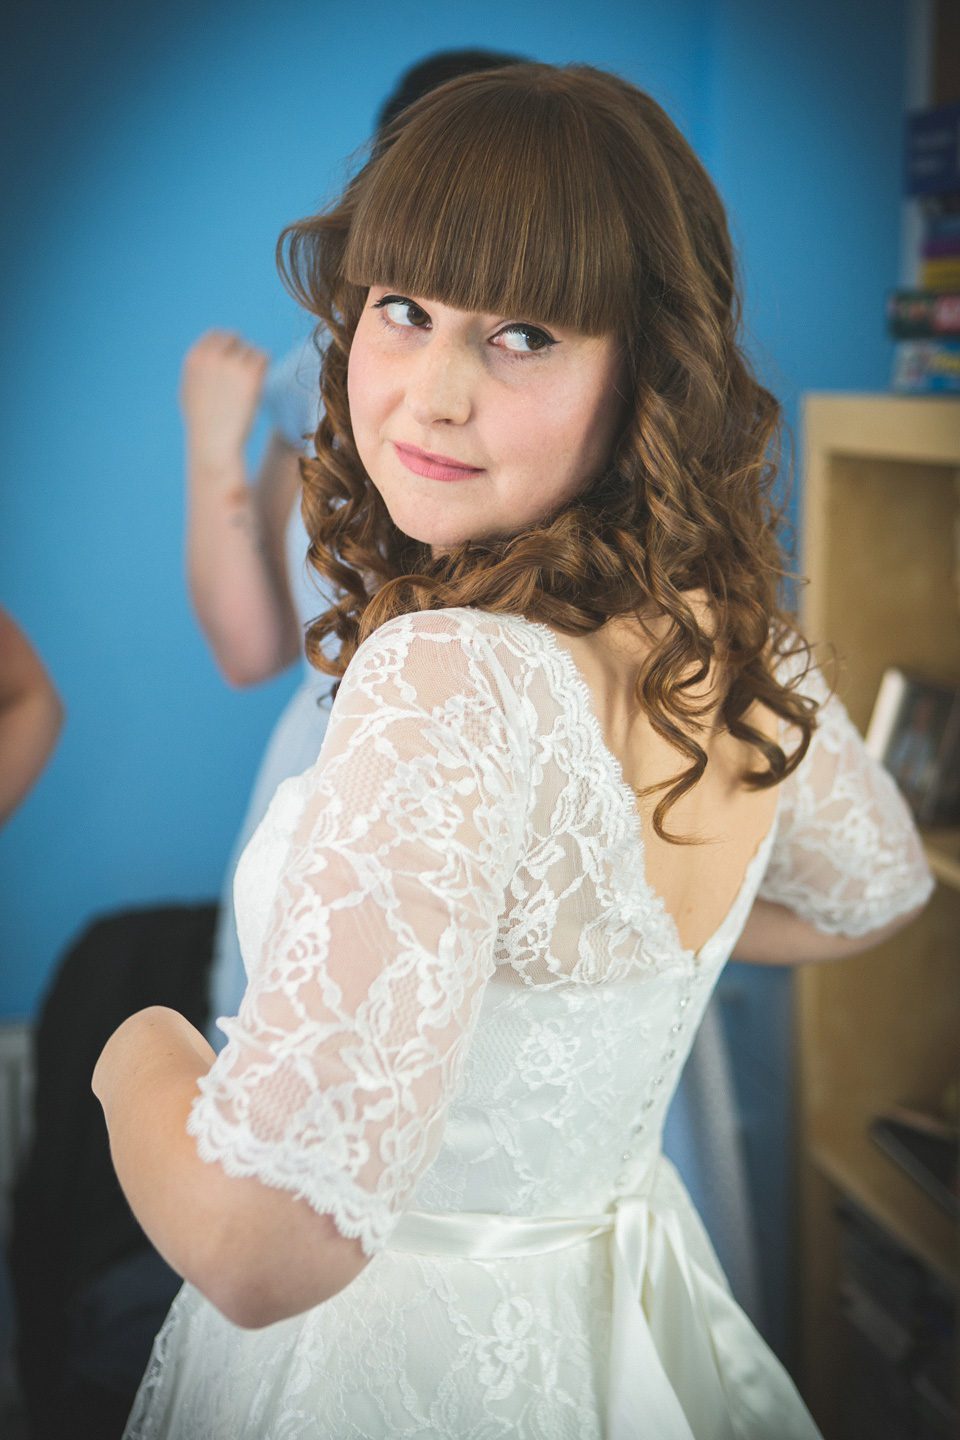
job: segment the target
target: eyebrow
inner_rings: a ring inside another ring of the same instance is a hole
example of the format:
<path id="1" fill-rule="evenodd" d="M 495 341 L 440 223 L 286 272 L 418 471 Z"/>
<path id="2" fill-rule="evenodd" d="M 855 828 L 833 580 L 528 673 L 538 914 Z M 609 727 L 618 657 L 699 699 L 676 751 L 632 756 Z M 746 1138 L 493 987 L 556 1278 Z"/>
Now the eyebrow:
<path id="1" fill-rule="evenodd" d="M 394 294 L 415 304 L 426 312 L 430 306 L 439 305 L 443 308 L 465 316 L 475 316 L 493 323 L 507 323 L 520 324 L 553 332 L 558 331 L 570 331 L 570 327 L 528 317 L 524 318 L 522 312 L 506 313 L 463 310 L 438 299 L 418 298 L 415 292 L 395 290 L 389 285 L 380 283 L 369 286 L 369 290 L 381 290 L 386 294 Z"/>

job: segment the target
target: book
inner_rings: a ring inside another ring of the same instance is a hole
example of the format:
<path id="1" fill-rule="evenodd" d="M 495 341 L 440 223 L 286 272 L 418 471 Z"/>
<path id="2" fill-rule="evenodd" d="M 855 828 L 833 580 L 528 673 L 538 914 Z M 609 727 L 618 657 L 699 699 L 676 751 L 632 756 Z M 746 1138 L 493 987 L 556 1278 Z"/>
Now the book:
<path id="1" fill-rule="evenodd" d="M 940 235 L 933 233 L 928 229 L 921 250 L 922 257 L 926 260 L 940 260 L 960 258 L 960 231 Z"/>
<path id="2" fill-rule="evenodd" d="M 906 124 L 906 192 L 909 197 L 960 191 L 960 101 L 950 104 L 926 109 L 908 114 Z"/>
<path id="3" fill-rule="evenodd" d="M 866 750 L 892 774 L 920 825 L 932 826 L 960 824 L 960 691 L 937 684 L 893 666 L 884 671 L 865 740 Z"/>
<path id="4" fill-rule="evenodd" d="M 917 339 L 898 341 L 894 349 L 891 385 L 895 392 L 906 394 L 935 394 L 960 395 L 960 339 Z"/>
<path id="5" fill-rule="evenodd" d="M 895 339 L 960 338 L 960 291 L 938 293 L 921 290 L 900 289 L 891 293 L 887 302 L 887 331 Z"/>
<path id="6" fill-rule="evenodd" d="M 960 238 L 960 196 L 930 197 L 920 205 L 925 223 L 924 227 L 927 238 L 933 241 Z"/>
<path id="7" fill-rule="evenodd" d="M 869 1132 L 872 1141 L 912 1177 L 939 1206 L 954 1218 L 960 1217 L 960 1134 L 955 1127 L 925 1112 L 903 1107 L 895 1107 L 870 1121 Z"/>
<path id="8" fill-rule="evenodd" d="M 941 193 L 933 193 L 915 197 L 923 220 L 926 232 L 934 234 L 949 233 L 951 225 L 960 217 L 960 187 L 958 190 Z"/>
<path id="9" fill-rule="evenodd" d="M 958 1415 L 952 1396 L 956 1345 L 956 1306 L 954 1292 L 844 1195 L 835 1207 L 840 1229 L 838 1300 L 847 1348 L 841 1415 L 837 1434 L 848 1440 L 956 1440 Z"/>
<path id="10" fill-rule="evenodd" d="M 934 291 L 943 291 L 960 289 L 960 258 L 938 258 L 936 259 L 922 259 L 920 264 L 919 279 L 921 288 Z"/>

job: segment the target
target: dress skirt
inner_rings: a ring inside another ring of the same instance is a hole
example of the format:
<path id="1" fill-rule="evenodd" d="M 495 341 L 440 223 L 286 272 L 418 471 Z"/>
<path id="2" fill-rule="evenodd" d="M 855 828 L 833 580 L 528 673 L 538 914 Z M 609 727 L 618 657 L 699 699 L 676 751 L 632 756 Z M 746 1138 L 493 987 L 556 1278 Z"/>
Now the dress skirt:
<path id="1" fill-rule="evenodd" d="M 182 1288 L 161 1331 L 126 1432 L 126 1440 L 398 1440 L 747 1440 L 816 1440 L 819 1434 L 784 1370 L 733 1300 L 708 1238 L 674 1168 L 661 1157 L 646 1193 L 622 1200 L 614 1210 L 589 1217 L 405 1216 L 389 1246 L 340 1295 L 302 1315 L 258 1331 L 243 1331 L 224 1318 L 188 1284 Z"/>

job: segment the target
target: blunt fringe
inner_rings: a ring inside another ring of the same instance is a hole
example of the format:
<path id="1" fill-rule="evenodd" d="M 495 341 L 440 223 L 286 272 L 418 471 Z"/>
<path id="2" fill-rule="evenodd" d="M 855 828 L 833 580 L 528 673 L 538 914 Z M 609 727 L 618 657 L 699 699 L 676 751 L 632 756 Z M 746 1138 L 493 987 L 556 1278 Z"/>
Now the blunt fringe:
<path id="1" fill-rule="evenodd" d="M 465 606 L 524 616 L 575 636 L 593 632 L 618 615 L 667 618 L 666 632 L 651 647 L 637 679 L 638 697 L 656 731 L 678 751 L 685 768 L 662 785 L 653 825 L 662 838 L 685 844 L 663 826 L 668 811 L 703 775 L 708 757 L 696 738 L 705 710 L 690 694 L 717 661 L 726 686 L 718 717 L 732 735 L 755 748 L 759 764 L 743 778 L 754 789 L 778 784 L 801 762 L 816 724 L 816 706 L 797 692 L 811 655 L 784 604 L 790 576 L 781 542 L 784 514 L 773 493 L 781 461 L 782 419 L 779 403 L 755 378 L 740 346 L 741 306 L 723 203 L 693 151 L 659 105 L 625 80 L 592 68 L 528 64 L 462 77 L 426 95 L 396 118 L 333 207 L 285 229 L 278 244 L 278 263 L 287 288 L 318 320 L 324 412 L 315 437 L 316 458 L 301 462 L 309 563 L 338 598 L 307 630 L 307 654 L 313 666 L 339 679 L 359 645 L 390 617 L 416 610 Z M 605 473 L 573 501 L 522 534 L 464 544 L 437 556 L 399 531 L 359 461 L 346 396 L 351 342 L 371 284 L 452 306 L 620 338 L 628 377 L 627 414 Z M 757 701 L 800 733 L 790 755 L 748 722 Z M 714 620 L 705 628 L 688 597 L 704 591 Z M 793 659 L 786 682 L 776 674 L 783 659 Z M 323 651 L 329 637 L 339 642 L 333 659 Z"/>

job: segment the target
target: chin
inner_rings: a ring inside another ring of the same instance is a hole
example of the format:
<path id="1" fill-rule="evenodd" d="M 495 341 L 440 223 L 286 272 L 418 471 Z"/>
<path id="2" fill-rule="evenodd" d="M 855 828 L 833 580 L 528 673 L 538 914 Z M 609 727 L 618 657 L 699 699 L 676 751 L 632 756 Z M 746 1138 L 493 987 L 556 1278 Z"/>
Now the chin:
<path id="1" fill-rule="evenodd" d="M 432 548 L 450 549 L 481 537 L 479 528 L 437 517 L 431 517 L 415 513 L 396 513 L 391 509 L 391 518 L 399 530 L 409 538 Z"/>

